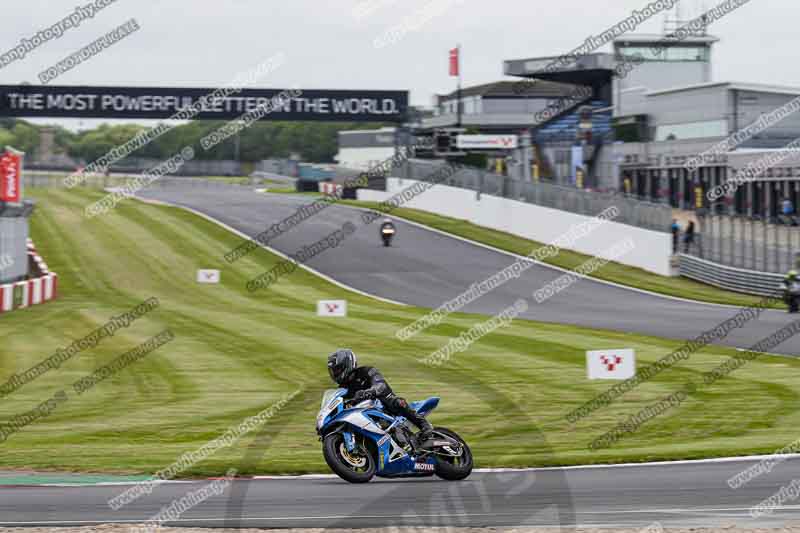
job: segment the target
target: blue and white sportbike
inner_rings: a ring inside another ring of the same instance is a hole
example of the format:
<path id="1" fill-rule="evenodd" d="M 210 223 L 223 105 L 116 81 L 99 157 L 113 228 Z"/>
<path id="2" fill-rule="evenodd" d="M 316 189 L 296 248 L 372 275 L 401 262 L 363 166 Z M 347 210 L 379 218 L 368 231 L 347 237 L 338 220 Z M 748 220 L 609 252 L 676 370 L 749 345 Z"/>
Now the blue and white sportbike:
<path id="1" fill-rule="evenodd" d="M 348 389 L 341 388 L 328 390 L 324 393 L 316 425 L 317 431 L 323 444 L 323 455 L 330 468 L 341 478 L 352 483 L 366 483 L 376 475 L 380 477 L 438 476 L 447 480 L 461 480 L 470 475 L 473 465 L 472 454 L 466 442 L 454 432 L 440 427 L 435 427 L 430 437 L 418 444 L 405 417 L 394 417 L 385 412 L 380 400 L 364 400 L 354 405 L 350 400 L 344 401 Z M 410 404 L 421 416 L 425 416 L 439 404 L 439 397 L 432 397 L 420 402 Z"/>

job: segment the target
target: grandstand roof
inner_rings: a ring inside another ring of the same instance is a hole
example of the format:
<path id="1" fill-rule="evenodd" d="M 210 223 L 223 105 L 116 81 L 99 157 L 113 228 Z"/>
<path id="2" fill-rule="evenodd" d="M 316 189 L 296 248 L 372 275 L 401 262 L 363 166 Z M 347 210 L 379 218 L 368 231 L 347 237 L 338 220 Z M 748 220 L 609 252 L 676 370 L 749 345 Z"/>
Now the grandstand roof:
<path id="1" fill-rule="evenodd" d="M 616 68 L 617 62 L 614 55 L 609 53 L 593 53 L 573 58 L 566 58 L 562 56 L 553 56 L 503 61 L 504 73 L 508 75 L 575 85 L 581 85 L 591 87 L 596 89 L 611 84 L 613 69 Z"/>
<path id="2" fill-rule="evenodd" d="M 576 86 L 572 84 L 561 83 L 542 80 L 528 80 L 524 81 L 501 81 L 464 88 L 461 91 L 461 97 L 480 96 L 486 98 L 539 98 L 564 97 L 574 93 Z M 440 101 L 452 100 L 458 97 L 458 90 L 445 95 L 437 95 Z M 524 91 L 520 91 L 520 84 L 524 84 Z"/>
<path id="3" fill-rule="evenodd" d="M 564 72 L 571 72 L 593 70 L 613 70 L 617 64 L 614 55 L 609 53 L 599 53 L 595 52 L 579 56 L 575 59 L 568 62 L 565 67 L 551 70 L 553 64 L 560 64 L 563 56 L 545 56 L 507 60 L 503 62 L 504 73 L 513 76 L 536 77 L 547 76 Z"/>

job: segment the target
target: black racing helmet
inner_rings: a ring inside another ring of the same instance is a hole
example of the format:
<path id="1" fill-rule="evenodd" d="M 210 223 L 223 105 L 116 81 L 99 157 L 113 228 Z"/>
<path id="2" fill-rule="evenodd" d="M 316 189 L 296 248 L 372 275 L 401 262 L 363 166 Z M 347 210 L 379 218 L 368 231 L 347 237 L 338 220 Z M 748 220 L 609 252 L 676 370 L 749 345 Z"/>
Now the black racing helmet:
<path id="1" fill-rule="evenodd" d="M 351 374 L 357 367 L 357 358 L 353 351 L 349 349 L 340 349 L 329 355 L 327 365 L 329 373 L 333 381 L 340 385 L 347 382 Z"/>

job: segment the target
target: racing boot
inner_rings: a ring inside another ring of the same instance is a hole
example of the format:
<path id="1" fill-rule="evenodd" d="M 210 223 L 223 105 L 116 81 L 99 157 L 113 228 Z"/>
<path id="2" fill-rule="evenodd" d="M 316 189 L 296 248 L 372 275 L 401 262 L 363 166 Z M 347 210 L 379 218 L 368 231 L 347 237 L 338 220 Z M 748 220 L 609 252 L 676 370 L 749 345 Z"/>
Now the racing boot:
<path id="1" fill-rule="evenodd" d="M 433 428 L 432 424 L 423 417 L 418 417 L 418 420 L 413 421 L 419 428 L 418 432 L 415 436 L 415 443 L 417 448 L 420 448 L 426 441 L 430 440 L 432 436 Z"/>

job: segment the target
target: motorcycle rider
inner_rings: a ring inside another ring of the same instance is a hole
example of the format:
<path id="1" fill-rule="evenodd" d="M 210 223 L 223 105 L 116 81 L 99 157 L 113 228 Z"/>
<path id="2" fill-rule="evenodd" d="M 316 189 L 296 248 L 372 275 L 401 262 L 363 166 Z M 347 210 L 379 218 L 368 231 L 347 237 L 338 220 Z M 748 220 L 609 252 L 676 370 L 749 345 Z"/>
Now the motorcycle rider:
<path id="1" fill-rule="evenodd" d="M 798 279 L 798 272 L 795 270 L 790 270 L 787 274 L 782 282 L 781 286 L 783 290 L 785 300 L 789 307 L 789 313 L 797 313 L 800 309 L 800 279 Z"/>
<path id="2" fill-rule="evenodd" d="M 382 223 L 380 228 L 382 233 L 384 229 L 388 229 L 395 230 L 395 227 L 393 223 L 390 218 L 385 218 Z"/>
<path id="3" fill-rule="evenodd" d="M 433 429 L 431 423 L 409 406 L 408 402 L 404 399 L 395 395 L 391 388 L 382 375 L 376 368 L 367 366 L 358 367 L 357 358 L 353 351 L 349 349 L 340 349 L 329 355 L 327 365 L 330 376 L 339 386 L 348 389 L 346 400 L 351 399 L 357 402 L 367 399 L 379 399 L 388 413 L 397 416 L 403 416 L 421 430 L 416 436 L 417 445 L 423 442 L 430 436 Z"/>
<path id="4" fill-rule="evenodd" d="M 386 245 L 388 245 L 388 241 L 392 241 L 391 240 L 395 232 L 395 227 L 390 218 L 385 218 L 380 227 L 380 234 Z"/>

